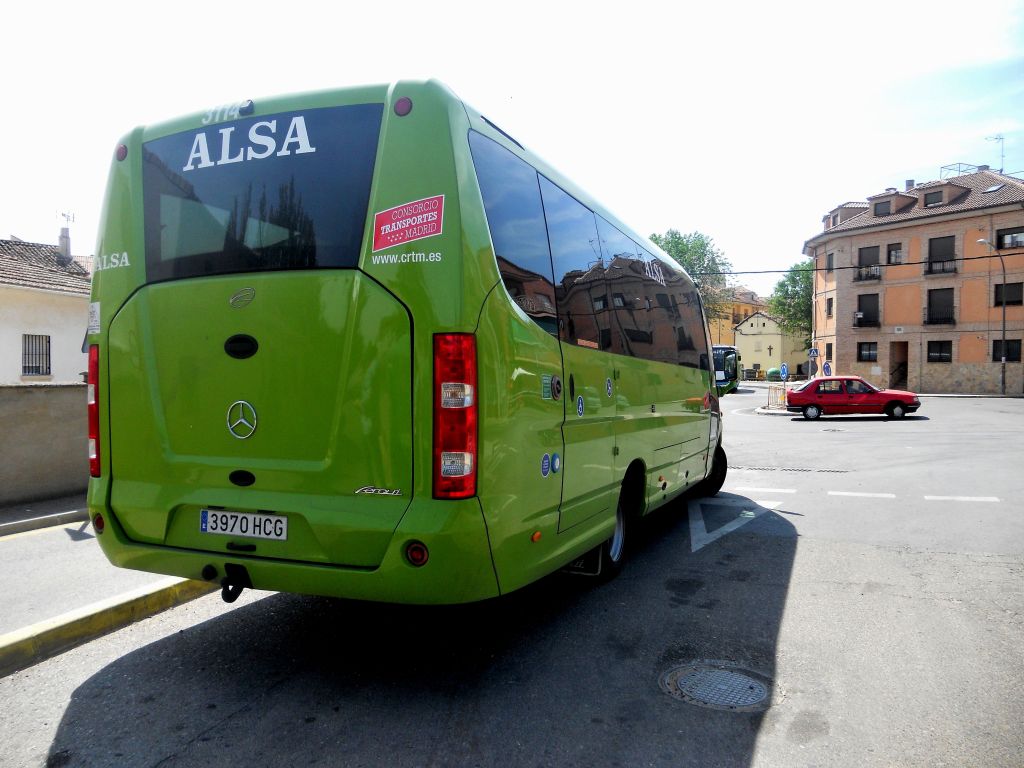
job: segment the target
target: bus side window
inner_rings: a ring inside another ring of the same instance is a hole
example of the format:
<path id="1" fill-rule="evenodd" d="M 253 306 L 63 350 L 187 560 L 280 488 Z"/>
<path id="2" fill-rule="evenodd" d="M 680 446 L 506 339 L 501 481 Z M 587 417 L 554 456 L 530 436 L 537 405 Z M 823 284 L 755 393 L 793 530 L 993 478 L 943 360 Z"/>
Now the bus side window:
<path id="1" fill-rule="evenodd" d="M 499 270 L 507 292 L 520 308 L 535 322 L 555 337 L 559 334 L 555 309 L 555 288 L 552 281 L 551 262 L 537 173 L 534 168 L 492 140 L 476 132 L 470 132 L 470 144 Z"/>
<path id="2" fill-rule="evenodd" d="M 541 189 L 554 269 L 558 315 L 561 322 L 564 341 L 596 349 L 600 348 L 600 322 L 606 322 L 606 313 L 598 314 L 594 301 L 606 293 L 594 213 L 541 175 Z"/>

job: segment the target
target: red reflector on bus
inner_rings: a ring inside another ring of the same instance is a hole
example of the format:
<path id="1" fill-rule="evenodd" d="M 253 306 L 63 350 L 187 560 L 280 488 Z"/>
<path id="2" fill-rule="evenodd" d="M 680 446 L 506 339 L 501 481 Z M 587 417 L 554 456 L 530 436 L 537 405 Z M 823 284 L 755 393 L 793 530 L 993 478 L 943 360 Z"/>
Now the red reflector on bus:
<path id="1" fill-rule="evenodd" d="M 417 541 L 413 541 L 408 544 L 406 548 L 406 556 L 412 566 L 420 567 L 426 564 L 429 559 L 429 552 L 425 544 Z"/>
<path id="2" fill-rule="evenodd" d="M 93 522 L 94 529 L 97 534 L 102 534 L 105 528 L 105 522 L 102 516 L 98 514 L 94 517 Z"/>
<path id="3" fill-rule="evenodd" d="M 90 477 L 100 477 L 100 445 L 98 399 L 99 379 L 99 345 L 90 345 L 88 353 L 87 396 L 88 442 Z"/>
<path id="4" fill-rule="evenodd" d="M 435 334 L 434 339 L 434 371 L 433 494 L 436 499 L 456 499 L 473 497 L 476 493 L 477 437 L 478 405 L 476 394 L 477 386 L 477 370 L 475 338 L 472 334 Z"/>
<path id="5" fill-rule="evenodd" d="M 121 144 L 116 148 L 116 157 L 119 162 L 125 160 L 128 154 L 128 150 L 127 145 Z"/>
<path id="6" fill-rule="evenodd" d="M 397 100 L 394 106 L 395 113 L 399 116 L 405 116 L 411 113 L 413 105 L 411 99 L 408 97 L 402 97 Z"/>

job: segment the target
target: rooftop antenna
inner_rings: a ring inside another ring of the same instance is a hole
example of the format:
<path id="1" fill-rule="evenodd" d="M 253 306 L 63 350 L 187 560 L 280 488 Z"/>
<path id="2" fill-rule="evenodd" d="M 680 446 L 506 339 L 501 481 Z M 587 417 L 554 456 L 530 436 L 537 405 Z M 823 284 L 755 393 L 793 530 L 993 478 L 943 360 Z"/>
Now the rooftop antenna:
<path id="1" fill-rule="evenodd" d="M 1000 145 L 1000 164 L 999 173 L 1003 174 L 1004 158 L 1004 136 L 1001 134 L 997 134 L 992 136 L 986 137 L 986 141 L 998 141 Z"/>
<path id="2" fill-rule="evenodd" d="M 56 215 L 66 221 L 66 225 L 70 226 L 75 220 L 75 215 L 70 212 L 61 212 Z"/>

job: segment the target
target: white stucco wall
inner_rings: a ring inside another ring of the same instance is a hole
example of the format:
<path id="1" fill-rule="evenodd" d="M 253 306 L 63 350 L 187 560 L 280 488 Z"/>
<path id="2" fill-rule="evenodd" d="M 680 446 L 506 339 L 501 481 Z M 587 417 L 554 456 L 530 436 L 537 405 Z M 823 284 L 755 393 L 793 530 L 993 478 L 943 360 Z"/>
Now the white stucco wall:
<path id="1" fill-rule="evenodd" d="M 0 285 L 0 385 L 43 383 L 82 383 L 81 373 L 87 369 L 87 355 L 81 352 L 88 320 L 89 297 L 62 293 Z M 50 335 L 51 376 L 22 376 L 22 338 L 23 334 Z"/>

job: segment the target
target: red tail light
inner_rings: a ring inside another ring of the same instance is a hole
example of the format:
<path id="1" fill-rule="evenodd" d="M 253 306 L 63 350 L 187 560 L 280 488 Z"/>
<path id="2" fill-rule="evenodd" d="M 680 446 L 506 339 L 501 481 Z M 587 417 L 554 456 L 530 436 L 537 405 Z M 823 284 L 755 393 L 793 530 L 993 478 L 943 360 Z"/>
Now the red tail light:
<path id="1" fill-rule="evenodd" d="M 90 345 L 88 355 L 87 398 L 88 424 L 88 443 L 90 475 L 94 477 L 100 477 L 100 445 L 98 399 L 99 381 L 99 345 Z"/>
<path id="2" fill-rule="evenodd" d="M 477 399 L 477 371 L 475 337 L 471 334 L 435 334 L 434 339 L 434 370 L 433 497 L 440 499 L 456 499 L 472 497 L 476 494 L 477 437 L 478 408 Z"/>

